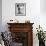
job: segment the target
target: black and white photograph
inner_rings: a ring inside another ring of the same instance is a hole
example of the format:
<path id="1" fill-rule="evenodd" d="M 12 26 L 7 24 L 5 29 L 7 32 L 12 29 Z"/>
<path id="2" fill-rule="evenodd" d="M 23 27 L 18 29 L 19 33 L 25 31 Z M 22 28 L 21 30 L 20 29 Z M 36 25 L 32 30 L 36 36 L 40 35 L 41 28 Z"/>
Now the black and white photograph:
<path id="1" fill-rule="evenodd" d="M 25 16 L 26 14 L 26 3 L 16 3 L 15 6 L 15 15 L 18 16 Z"/>

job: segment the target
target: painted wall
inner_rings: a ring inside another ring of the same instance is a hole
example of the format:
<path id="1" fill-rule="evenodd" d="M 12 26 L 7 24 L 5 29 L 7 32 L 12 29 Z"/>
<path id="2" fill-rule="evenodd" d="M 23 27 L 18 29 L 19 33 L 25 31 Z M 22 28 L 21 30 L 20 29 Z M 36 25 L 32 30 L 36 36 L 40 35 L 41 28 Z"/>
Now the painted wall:
<path id="1" fill-rule="evenodd" d="M 4 27 L 5 25 L 4 30 L 5 28 L 4 32 L 6 29 L 5 27 L 7 26 L 5 26 L 8 20 L 9 21 L 11 19 L 16 19 L 20 21 L 18 22 L 24 22 L 26 20 L 30 20 L 30 22 L 37 23 L 39 23 L 40 19 L 39 21 L 40 17 L 39 19 L 40 11 L 40 0 L 39 1 L 35 0 L 36 1 L 32 0 L 16 0 L 18 1 L 14 0 L 2 0 L 2 23 Z M 15 16 L 15 3 L 19 3 L 18 2 L 22 3 L 25 2 L 26 4 L 26 16 Z M 38 20 L 38 21 L 37 22 L 37 20 Z"/>
<path id="2" fill-rule="evenodd" d="M 46 30 L 46 20 L 45 22 L 46 18 L 46 0 L 40 0 L 40 23 L 44 30 L 45 32 Z"/>
<path id="3" fill-rule="evenodd" d="M 46 12 L 46 0 L 40 0 L 40 8 L 41 12 L 45 14 Z"/>
<path id="4" fill-rule="evenodd" d="M 0 31 L 3 31 L 1 30 L 2 28 L 2 0 L 0 0 Z"/>
<path id="5" fill-rule="evenodd" d="M 1 30 L 6 31 L 8 30 L 8 27 L 7 22 L 12 19 L 16 20 L 14 19 L 16 19 L 20 22 L 25 22 L 25 20 L 30 20 L 31 23 L 34 23 L 33 28 L 33 44 L 34 46 L 38 46 L 38 40 L 36 36 L 36 26 L 37 28 L 40 23 L 41 25 L 42 26 L 44 30 L 46 30 L 45 26 L 46 28 L 46 22 L 43 20 L 46 20 L 46 15 L 42 13 L 44 12 L 41 12 L 41 8 L 44 7 L 40 5 L 42 5 L 40 0 L 2 0 L 2 23 L 3 29 Z M 24 3 L 22 2 L 26 3 L 26 16 L 15 16 L 15 3 Z"/>

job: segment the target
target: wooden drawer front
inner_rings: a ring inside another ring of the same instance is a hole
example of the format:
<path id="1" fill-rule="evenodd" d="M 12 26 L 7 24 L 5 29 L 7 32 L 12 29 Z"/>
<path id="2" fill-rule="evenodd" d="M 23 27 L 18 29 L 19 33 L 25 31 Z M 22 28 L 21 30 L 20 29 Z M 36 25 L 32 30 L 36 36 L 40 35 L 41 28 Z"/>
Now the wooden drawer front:
<path id="1" fill-rule="evenodd" d="M 32 26 L 26 25 L 20 25 L 22 26 L 16 25 L 12 25 L 9 27 L 9 31 L 15 31 L 16 32 L 21 31 L 24 32 L 22 31 L 28 32 L 32 30 Z"/>
<path id="2" fill-rule="evenodd" d="M 9 29 L 11 27 L 20 28 L 32 28 L 32 26 L 26 25 L 13 25 L 9 26 Z"/>
<path id="3" fill-rule="evenodd" d="M 12 31 L 19 32 L 17 31 L 28 32 L 32 30 L 28 28 L 22 28 L 24 29 L 20 28 L 22 29 L 18 28 L 12 28 L 10 29 L 8 30 L 10 31 Z"/>

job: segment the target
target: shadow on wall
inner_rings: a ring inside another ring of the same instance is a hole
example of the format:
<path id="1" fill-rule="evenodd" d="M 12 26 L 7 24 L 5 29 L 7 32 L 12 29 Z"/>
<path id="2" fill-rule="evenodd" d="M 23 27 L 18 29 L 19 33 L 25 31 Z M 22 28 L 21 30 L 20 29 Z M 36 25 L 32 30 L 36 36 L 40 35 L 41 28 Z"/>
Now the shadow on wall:
<path id="1" fill-rule="evenodd" d="M 0 0 L 0 31 L 2 31 L 2 0 Z"/>
<path id="2" fill-rule="evenodd" d="M 46 14 L 46 0 L 40 0 L 40 9 L 41 13 L 42 13 Z"/>

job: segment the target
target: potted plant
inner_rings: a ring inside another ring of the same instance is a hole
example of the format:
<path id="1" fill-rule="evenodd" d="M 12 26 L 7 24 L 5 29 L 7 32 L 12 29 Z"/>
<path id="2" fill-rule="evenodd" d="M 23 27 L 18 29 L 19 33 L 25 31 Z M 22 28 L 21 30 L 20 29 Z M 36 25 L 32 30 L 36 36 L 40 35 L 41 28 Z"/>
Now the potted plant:
<path id="1" fill-rule="evenodd" d="M 37 33 L 36 36 L 38 36 L 39 44 L 39 46 L 45 46 L 45 37 L 42 27 L 41 28 L 39 24 L 39 28 L 35 28 L 37 29 Z"/>

